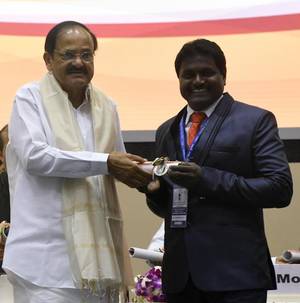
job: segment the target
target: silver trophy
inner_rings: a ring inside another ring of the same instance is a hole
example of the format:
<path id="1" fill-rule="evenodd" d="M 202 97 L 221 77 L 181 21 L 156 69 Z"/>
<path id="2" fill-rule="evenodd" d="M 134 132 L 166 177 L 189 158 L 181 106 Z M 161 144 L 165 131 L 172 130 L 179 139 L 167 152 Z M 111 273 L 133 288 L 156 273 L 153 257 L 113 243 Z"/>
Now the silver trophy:
<path id="1" fill-rule="evenodd" d="M 141 168 L 150 173 L 152 173 L 153 177 L 158 176 L 156 177 L 161 177 L 167 174 L 168 170 L 170 166 L 178 165 L 181 162 L 179 161 L 171 161 L 166 157 L 160 157 L 158 158 L 157 158 L 153 161 L 147 161 L 142 164 L 140 164 Z"/>

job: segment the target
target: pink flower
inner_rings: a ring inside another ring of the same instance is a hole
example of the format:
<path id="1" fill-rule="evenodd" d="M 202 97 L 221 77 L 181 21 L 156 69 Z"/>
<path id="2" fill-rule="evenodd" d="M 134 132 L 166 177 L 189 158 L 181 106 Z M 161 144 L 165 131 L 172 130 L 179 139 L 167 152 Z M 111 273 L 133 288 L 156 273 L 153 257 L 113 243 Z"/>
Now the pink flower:
<path id="1" fill-rule="evenodd" d="M 135 294 L 139 297 L 143 297 L 149 302 L 166 302 L 166 298 L 162 291 L 161 271 L 160 267 L 156 266 L 156 267 L 151 268 L 148 272 L 143 275 L 138 275 L 135 279 L 136 283 L 135 288 Z"/>

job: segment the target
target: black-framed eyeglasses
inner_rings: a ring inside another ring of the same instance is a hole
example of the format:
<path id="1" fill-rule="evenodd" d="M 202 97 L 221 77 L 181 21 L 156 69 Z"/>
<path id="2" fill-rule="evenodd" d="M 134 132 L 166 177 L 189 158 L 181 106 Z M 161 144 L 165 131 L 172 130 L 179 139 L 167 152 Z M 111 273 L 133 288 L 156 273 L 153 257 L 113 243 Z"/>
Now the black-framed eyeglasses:
<path id="1" fill-rule="evenodd" d="M 89 63 L 93 62 L 94 58 L 94 53 L 90 51 L 77 52 L 69 50 L 68 50 L 64 52 L 60 52 L 56 50 L 53 51 L 58 54 L 63 61 L 74 61 L 77 59 L 78 55 L 82 61 L 88 63 Z"/>

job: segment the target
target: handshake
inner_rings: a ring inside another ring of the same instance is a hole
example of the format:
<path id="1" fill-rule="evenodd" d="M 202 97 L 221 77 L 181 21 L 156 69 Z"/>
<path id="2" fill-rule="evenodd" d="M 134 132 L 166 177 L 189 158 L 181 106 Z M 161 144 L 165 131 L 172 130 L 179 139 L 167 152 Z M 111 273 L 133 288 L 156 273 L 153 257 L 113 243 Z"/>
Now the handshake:
<path id="1" fill-rule="evenodd" d="M 135 188 L 143 192 L 151 192 L 155 191 L 159 189 L 159 182 L 157 178 L 166 174 L 170 166 L 174 165 L 178 165 L 179 161 L 168 161 L 168 159 L 163 157 L 157 158 L 153 161 L 149 161 L 139 156 L 127 153 L 114 152 L 109 155 L 107 163 L 109 173 L 117 179 L 130 187 Z"/>

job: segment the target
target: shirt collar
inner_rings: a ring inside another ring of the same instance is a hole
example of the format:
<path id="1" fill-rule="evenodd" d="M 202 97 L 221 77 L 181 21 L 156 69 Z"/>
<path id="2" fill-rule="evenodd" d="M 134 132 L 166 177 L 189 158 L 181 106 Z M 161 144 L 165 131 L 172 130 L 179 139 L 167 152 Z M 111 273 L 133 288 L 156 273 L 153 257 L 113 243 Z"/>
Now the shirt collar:
<path id="1" fill-rule="evenodd" d="M 85 97 L 81 105 L 76 109 L 74 110 L 79 110 L 85 108 L 86 105 L 90 104 L 91 99 L 90 95 L 91 97 L 91 90 L 90 86 L 88 86 L 85 92 Z"/>
<path id="2" fill-rule="evenodd" d="M 223 93 L 215 102 L 206 109 L 202 111 L 201 112 L 205 113 L 207 117 L 210 117 L 211 113 L 212 114 L 216 107 L 218 103 L 219 103 L 223 96 Z M 185 125 L 187 125 L 190 121 L 190 116 L 195 112 L 188 104 L 187 107 L 187 112 L 186 116 Z"/>

